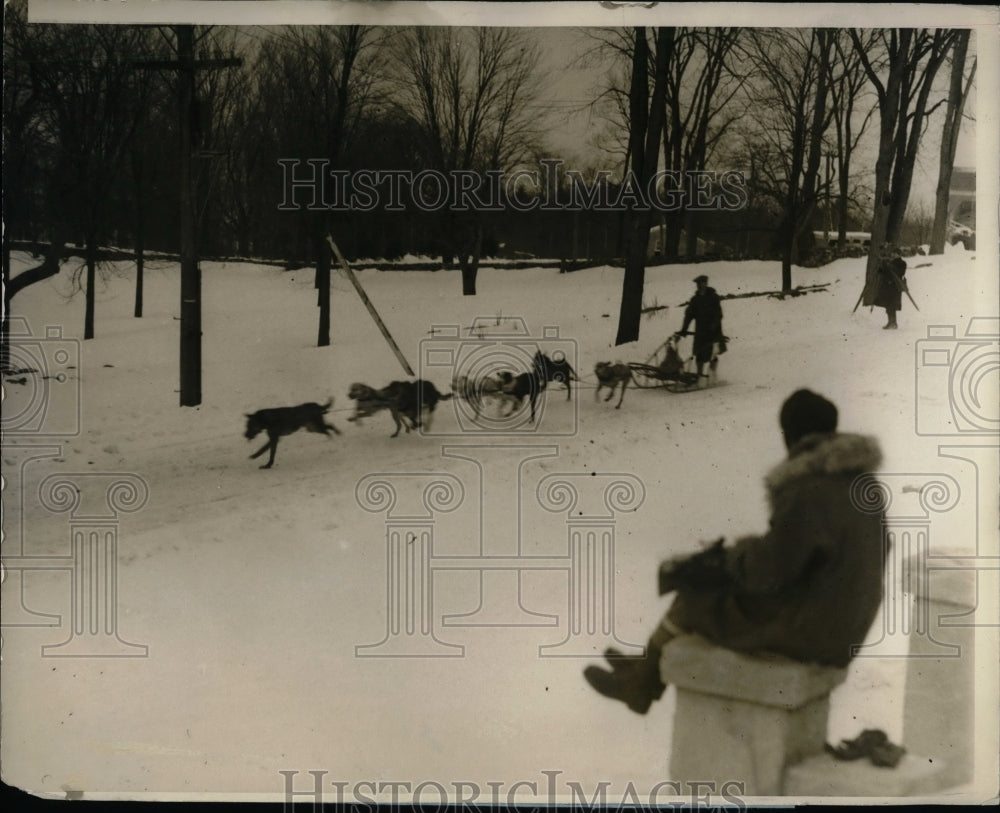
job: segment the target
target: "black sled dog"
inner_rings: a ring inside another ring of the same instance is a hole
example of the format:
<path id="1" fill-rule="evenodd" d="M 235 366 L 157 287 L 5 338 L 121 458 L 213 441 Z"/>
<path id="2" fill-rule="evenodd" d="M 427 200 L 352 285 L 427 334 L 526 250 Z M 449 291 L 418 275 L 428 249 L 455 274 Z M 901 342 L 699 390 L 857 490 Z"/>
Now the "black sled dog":
<path id="1" fill-rule="evenodd" d="M 340 432 L 334 425 L 326 423 L 324 416 L 333 404 L 333 397 L 324 405 L 311 402 L 292 407 L 284 407 L 265 409 L 246 415 L 247 420 L 245 436 L 250 441 L 263 431 L 267 432 L 268 442 L 249 458 L 253 460 L 269 450 L 269 461 L 259 468 L 269 469 L 274 463 L 277 445 L 280 437 L 292 434 L 300 429 L 329 436 L 330 431 L 340 436 Z"/>
<path id="2" fill-rule="evenodd" d="M 419 379 L 415 382 L 401 381 L 394 381 L 382 389 L 376 389 L 362 383 L 352 383 L 348 396 L 356 402 L 355 413 L 348 420 L 353 422 L 372 415 L 382 410 L 389 410 L 397 427 L 391 437 L 396 438 L 403 427 L 407 433 L 413 428 L 423 426 L 429 429 L 434 411 L 439 401 L 452 399 L 453 393 L 441 394 L 431 382 Z"/>
<path id="3" fill-rule="evenodd" d="M 554 361 L 539 350 L 533 358 L 532 372 L 515 375 L 508 373 L 500 373 L 503 385 L 500 394 L 513 405 L 504 417 L 508 417 L 523 407 L 524 399 L 528 398 L 530 406 L 530 419 L 534 424 L 537 399 L 550 381 L 564 383 L 567 388 L 567 401 L 572 393 L 570 381 L 578 379 L 571 365 L 565 360 Z"/>
<path id="4" fill-rule="evenodd" d="M 542 378 L 547 382 L 561 383 L 565 385 L 567 392 L 567 400 L 571 399 L 571 381 L 579 380 L 573 368 L 565 358 L 559 358 L 553 359 L 540 351 L 537 351 L 534 360 L 534 366 Z"/>

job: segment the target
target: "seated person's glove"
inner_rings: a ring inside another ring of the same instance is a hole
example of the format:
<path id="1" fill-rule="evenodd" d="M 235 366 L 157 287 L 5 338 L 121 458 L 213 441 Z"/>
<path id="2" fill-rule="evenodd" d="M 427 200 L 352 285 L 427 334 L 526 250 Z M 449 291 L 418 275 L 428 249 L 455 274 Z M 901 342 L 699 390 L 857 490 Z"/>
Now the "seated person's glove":
<path id="1" fill-rule="evenodd" d="M 666 560 L 661 565 L 659 571 L 659 595 L 664 595 L 679 589 L 709 590 L 722 588 L 732 584 L 732 578 L 726 567 L 726 555 L 723 538 L 719 538 L 708 548 L 695 554 Z"/>

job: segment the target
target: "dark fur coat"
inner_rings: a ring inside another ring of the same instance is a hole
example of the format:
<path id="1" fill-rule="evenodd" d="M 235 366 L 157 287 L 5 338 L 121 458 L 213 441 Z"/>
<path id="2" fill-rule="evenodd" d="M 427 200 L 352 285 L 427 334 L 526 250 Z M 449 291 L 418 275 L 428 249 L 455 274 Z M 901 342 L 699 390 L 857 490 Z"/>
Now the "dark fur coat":
<path id="1" fill-rule="evenodd" d="M 770 527 L 765 535 L 740 538 L 730 548 L 718 544 L 696 556 L 688 574 L 675 565 L 661 572 L 661 592 L 676 588 L 677 595 L 667 615 L 671 626 L 697 633 L 722 646 L 739 651 L 770 651 L 803 661 L 843 667 L 850 661 L 876 616 L 882 598 L 884 562 L 881 512 L 861 510 L 851 497 L 852 482 L 861 474 L 874 471 L 881 464 L 881 453 L 875 439 L 851 434 L 807 435 L 790 452 L 788 457 L 764 478 L 771 510 Z"/>

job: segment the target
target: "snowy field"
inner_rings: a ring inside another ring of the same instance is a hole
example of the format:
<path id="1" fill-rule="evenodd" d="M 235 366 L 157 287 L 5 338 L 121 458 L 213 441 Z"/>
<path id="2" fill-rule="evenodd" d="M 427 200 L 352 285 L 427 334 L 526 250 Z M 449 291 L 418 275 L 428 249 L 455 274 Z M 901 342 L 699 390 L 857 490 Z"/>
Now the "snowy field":
<path id="1" fill-rule="evenodd" d="M 684 393 L 629 388 L 621 408 L 594 399 L 595 361 L 645 361 L 680 324 L 695 273 L 706 273 L 721 295 L 779 289 L 779 264 L 753 261 L 648 268 L 645 304 L 665 306 L 643 318 L 640 342 L 614 348 L 622 271 L 605 267 L 561 275 L 555 270 L 481 270 L 478 297 L 462 297 L 457 272 L 359 272 L 358 277 L 408 360 L 443 391 L 450 389 L 447 355 L 426 356 L 428 349 L 474 342 L 468 327 L 479 319 L 485 340 L 514 346 L 496 333 L 525 324 L 534 345 L 565 351 L 584 381 L 570 399 L 555 386 L 543 398 L 536 432 L 522 422 L 506 434 L 470 432 L 453 400 L 439 405 L 431 430 L 392 437 L 387 413 L 350 424 L 349 384 L 358 380 L 377 387 L 406 376 L 345 277 L 334 279 L 331 347 L 315 348 L 318 312 L 311 273 L 247 264 L 203 263 L 204 375 L 201 407 L 178 407 L 178 269 L 171 263 L 146 268 L 144 318 L 133 319 L 134 267 L 123 262 L 98 283 L 95 339 L 83 342 L 84 296 L 71 294 L 70 271 L 20 292 L 13 309 L 63 382 L 29 373 L 5 382 L 5 417 L 29 413 L 44 385 L 45 420 L 64 435 L 7 434 L 4 449 L 5 556 L 68 557 L 72 516 L 40 504 L 39 487 L 51 475 L 64 475 L 100 502 L 111 473 L 132 473 L 148 487 L 148 501 L 117 516 L 117 633 L 124 641 L 149 648 L 144 658 L 43 657 L 41 648 L 66 641 L 73 610 L 66 570 L 8 572 L 4 592 L 3 771 L 5 781 L 41 793 L 283 793 L 286 771 L 298 771 L 295 789 L 310 789 L 309 771 L 327 771 L 326 782 L 409 782 L 466 783 L 487 796 L 492 783 L 534 782 L 542 797 L 552 776 L 562 794 L 575 781 L 591 797 L 601 781 L 616 802 L 629 781 L 641 793 L 667 778 L 673 693 L 642 718 L 590 691 L 580 673 L 595 657 L 545 657 L 570 632 L 567 569 L 487 571 L 451 569 L 435 571 L 429 622 L 446 657 L 362 657 L 387 636 L 387 516 L 359 504 L 358 483 L 373 474 L 403 483 L 394 521 L 419 503 L 407 489 L 441 474 L 462 489 L 450 511 L 433 513 L 434 556 L 566 557 L 569 517 L 539 504 L 542 478 L 563 474 L 589 488 L 628 474 L 638 503 L 609 514 L 614 531 L 614 628 L 621 642 L 643 644 L 668 604 L 654 590 L 659 561 L 712 539 L 765 530 L 767 518 L 762 476 L 784 453 L 776 418 L 781 401 L 797 387 L 811 387 L 838 403 L 841 429 L 878 436 L 889 473 L 947 472 L 969 486 L 961 505 L 934 518 L 931 544 L 942 552 L 994 547 L 993 496 L 978 505 L 974 470 L 937 456 L 942 437 L 917 431 L 917 417 L 949 430 L 949 381 L 917 363 L 931 326 L 950 326 L 962 337 L 973 318 L 997 316 L 997 267 L 971 252 L 952 250 L 943 257 L 910 257 L 908 279 L 920 312 L 905 300 L 898 331 L 883 331 L 884 312 L 853 309 L 863 283 L 864 259 L 844 259 L 819 269 L 794 269 L 793 285 L 826 284 L 826 289 L 784 301 L 764 296 L 724 300 L 725 331 L 732 338 L 715 387 Z M 832 698 L 831 741 L 880 727 L 901 741 L 905 659 L 862 657 Z M 339 438 L 302 433 L 281 440 L 273 470 L 247 458 L 264 441 L 243 439 L 244 412 L 330 398 Z M 996 363 L 968 386 L 973 412 L 995 415 Z M 607 507 L 588 490 L 578 510 Z M 15 273 L 33 262 L 15 254 Z"/>

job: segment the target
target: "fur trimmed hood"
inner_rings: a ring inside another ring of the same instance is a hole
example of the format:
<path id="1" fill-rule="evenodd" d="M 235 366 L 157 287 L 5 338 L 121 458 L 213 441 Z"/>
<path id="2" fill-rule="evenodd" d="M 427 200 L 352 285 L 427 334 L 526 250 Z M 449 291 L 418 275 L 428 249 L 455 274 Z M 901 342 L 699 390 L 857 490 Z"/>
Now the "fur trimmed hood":
<path id="1" fill-rule="evenodd" d="M 834 433 L 830 434 L 811 434 L 804 437 L 790 450 L 788 458 L 773 468 L 764 479 L 769 499 L 773 503 L 776 493 L 792 482 L 810 475 L 828 475 L 859 474 L 875 470 L 881 465 L 882 455 L 877 440 L 870 436 Z"/>

